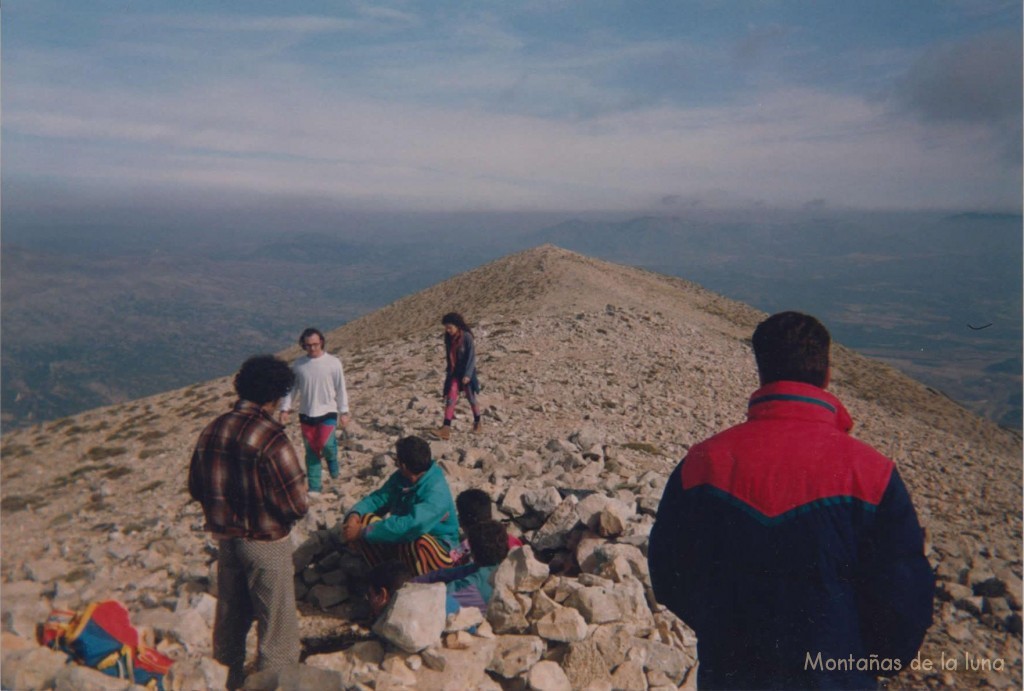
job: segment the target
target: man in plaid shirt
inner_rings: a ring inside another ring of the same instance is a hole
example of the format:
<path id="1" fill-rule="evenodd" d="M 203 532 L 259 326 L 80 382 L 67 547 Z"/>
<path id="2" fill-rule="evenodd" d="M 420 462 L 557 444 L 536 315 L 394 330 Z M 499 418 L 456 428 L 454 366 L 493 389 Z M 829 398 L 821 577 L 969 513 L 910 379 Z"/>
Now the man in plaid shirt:
<path id="1" fill-rule="evenodd" d="M 244 683 L 245 640 L 254 617 L 258 625 L 258 670 L 279 668 L 298 661 L 300 650 L 293 578 L 292 546 L 288 536 L 293 524 L 308 512 L 305 473 L 282 425 L 273 418 L 279 402 L 292 386 L 295 378 L 288 364 L 268 354 L 249 358 L 235 376 L 234 385 L 239 398 L 230 412 L 223 414 L 206 427 L 199 437 L 189 468 L 189 492 L 202 505 L 206 521 L 205 529 L 218 541 L 218 597 L 213 636 L 214 658 L 229 668 L 228 689 L 237 689 Z"/>

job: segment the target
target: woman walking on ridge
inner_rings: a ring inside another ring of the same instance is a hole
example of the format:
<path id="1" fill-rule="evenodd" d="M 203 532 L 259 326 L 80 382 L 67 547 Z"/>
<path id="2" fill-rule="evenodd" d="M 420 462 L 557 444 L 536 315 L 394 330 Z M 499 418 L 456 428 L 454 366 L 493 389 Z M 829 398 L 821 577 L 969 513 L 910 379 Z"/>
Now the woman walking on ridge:
<path id="1" fill-rule="evenodd" d="M 443 394 L 445 405 L 443 424 L 434 434 L 443 441 L 449 439 L 451 434 L 451 426 L 460 392 L 464 392 L 467 399 L 470 404 L 474 419 L 472 430 L 478 433 L 481 429 L 481 419 L 477 396 L 480 387 L 476 374 L 475 362 L 476 358 L 473 334 L 463 317 L 458 312 L 451 312 L 444 315 L 441 321 L 444 328 L 444 338 L 446 361 L 446 376 L 443 388 Z"/>

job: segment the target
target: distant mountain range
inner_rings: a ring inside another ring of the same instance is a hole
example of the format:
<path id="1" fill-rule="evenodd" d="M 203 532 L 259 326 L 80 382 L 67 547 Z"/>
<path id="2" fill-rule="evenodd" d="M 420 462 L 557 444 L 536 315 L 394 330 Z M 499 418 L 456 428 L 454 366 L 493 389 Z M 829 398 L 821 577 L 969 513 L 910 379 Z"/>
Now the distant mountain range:
<path id="1" fill-rule="evenodd" d="M 478 219 L 445 227 L 434 218 L 429 232 L 391 233 L 201 233 L 143 233 L 107 228 L 28 229 L 6 224 L 2 256 L 2 420 L 4 429 L 165 390 L 232 371 L 247 353 L 285 348 L 308 324 L 330 329 L 421 288 L 512 251 L 547 243 L 585 254 L 692 280 L 710 289 L 768 312 L 798 308 L 821 316 L 839 341 L 897 366 L 989 418 L 1012 427 L 1021 427 L 1021 216 L 1001 214 L 768 212 L 608 220 L 580 218 L 519 232 Z M 992 323 L 981 331 L 967 327 Z"/>

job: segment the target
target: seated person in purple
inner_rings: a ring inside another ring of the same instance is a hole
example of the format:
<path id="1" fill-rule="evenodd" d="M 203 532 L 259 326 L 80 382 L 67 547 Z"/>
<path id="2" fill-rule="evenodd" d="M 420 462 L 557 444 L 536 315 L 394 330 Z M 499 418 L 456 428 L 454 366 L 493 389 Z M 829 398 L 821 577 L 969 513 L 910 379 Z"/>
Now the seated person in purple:
<path id="1" fill-rule="evenodd" d="M 439 570 L 414 578 L 413 582 L 424 583 L 442 582 L 446 584 L 448 595 L 446 606 L 447 614 L 457 613 L 461 607 L 475 607 L 485 612 L 493 593 L 492 577 L 498 566 L 505 558 L 509 551 L 507 531 L 503 525 L 495 521 L 485 521 L 469 526 L 467 534 L 473 562 L 467 565 Z"/>

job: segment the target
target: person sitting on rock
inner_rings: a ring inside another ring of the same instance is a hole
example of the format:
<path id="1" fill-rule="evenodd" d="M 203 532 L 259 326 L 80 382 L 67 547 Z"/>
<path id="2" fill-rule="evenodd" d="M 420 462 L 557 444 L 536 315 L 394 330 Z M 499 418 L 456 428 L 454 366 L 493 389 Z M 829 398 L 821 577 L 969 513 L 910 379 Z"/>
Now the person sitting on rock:
<path id="1" fill-rule="evenodd" d="M 342 529 L 343 538 L 373 566 L 391 558 L 399 558 L 417 575 L 452 566 L 450 551 L 458 540 L 458 526 L 454 502 L 444 473 L 432 458 L 429 444 L 422 438 L 410 436 L 399 440 L 396 445 L 396 461 L 398 468 L 381 487 L 357 503 L 346 516 Z"/>
<path id="2" fill-rule="evenodd" d="M 473 488 L 462 491 L 456 498 L 456 505 L 460 527 L 463 533 L 467 535 L 471 527 L 480 523 L 493 520 L 492 509 L 492 500 L 489 494 L 481 489 Z M 462 541 L 451 553 L 453 563 L 457 566 L 471 563 L 472 557 L 468 538 Z M 518 537 L 508 533 L 508 547 L 509 551 L 524 544 Z"/>
<path id="3" fill-rule="evenodd" d="M 368 574 L 368 598 L 372 614 L 375 618 L 380 615 L 390 601 L 395 592 L 412 579 L 414 575 L 407 565 L 399 559 L 390 559 L 374 566 Z"/>
<path id="4" fill-rule="evenodd" d="M 492 576 L 509 552 L 509 538 L 506 528 L 498 521 L 488 520 L 468 526 L 467 534 L 473 563 L 440 570 L 416 577 L 412 581 L 420 583 L 445 582 L 448 595 L 446 602 L 446 610 L 449 615 L 464 607 L 475 607 L 485 612 L 493 593 Z"/>

